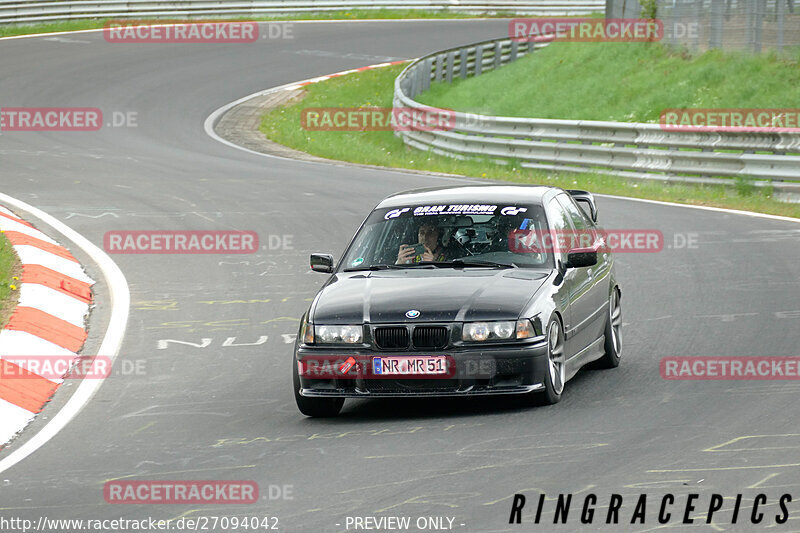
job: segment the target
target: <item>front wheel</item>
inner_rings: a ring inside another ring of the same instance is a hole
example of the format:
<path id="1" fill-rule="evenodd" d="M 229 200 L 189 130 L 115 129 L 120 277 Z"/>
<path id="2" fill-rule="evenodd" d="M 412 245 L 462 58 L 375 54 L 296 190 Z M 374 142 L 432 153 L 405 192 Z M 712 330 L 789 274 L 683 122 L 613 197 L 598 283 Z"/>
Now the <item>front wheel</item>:
<path id="1" fill-rule="evenodd" d="M 604 354 L 602 358 L 597 361 L 598 368 L 615 368 L 619 366 L 621 354 L 621 329 L 622 325 L 620 297 L 620 291 L 616 286 L 611 293 L 609 300 L 609 309 L 605 331 Z"/>
<path id="2" fill-rule="evenodd" d="M 294 394 L 297 406 L 301 413 L 307 416 L 320 418 L 327 417 L 333 417 L 338 415 L 344 403 L 344 398 L 311 398 L 300 395 L 300 382 L 296 359 L 293 359 L 293 382 Z"/>
<path id="3" fill-rule="evenodd" d="M 534 399 L 535 403 L 539 405 L 551 405 L 559 402 L 565 385 L 566 367 L 566 358 L 564 342 L 564 335 L 561 323 L 557 316 L 553 316 L 548 324 L 547 330 L 547 374 L 544 380 L 545 390 L 535 394 Z"/>

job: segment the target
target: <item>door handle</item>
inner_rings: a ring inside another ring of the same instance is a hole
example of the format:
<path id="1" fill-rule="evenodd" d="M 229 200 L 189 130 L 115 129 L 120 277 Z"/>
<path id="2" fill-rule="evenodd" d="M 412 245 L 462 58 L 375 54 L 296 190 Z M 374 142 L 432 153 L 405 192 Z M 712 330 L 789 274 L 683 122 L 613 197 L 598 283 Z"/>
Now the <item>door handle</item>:
<path id="1" fill-rule="evenodd" d="M 590 280 L 593 276 L 593 272 L 592 269 L 588 269 L 587 272 L 587 276 Z"/>

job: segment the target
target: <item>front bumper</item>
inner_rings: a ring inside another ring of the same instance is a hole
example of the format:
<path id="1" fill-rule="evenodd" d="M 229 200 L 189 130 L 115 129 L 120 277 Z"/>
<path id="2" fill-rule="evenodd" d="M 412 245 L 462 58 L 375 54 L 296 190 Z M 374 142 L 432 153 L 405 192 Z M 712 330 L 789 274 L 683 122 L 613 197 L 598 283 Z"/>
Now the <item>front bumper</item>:
<path id="1" fill-rule="evenodd" d="M 307 397 L 334 397 L 357 398 L 384 397 L 424 397 L 522 394 L 544 389 L 544 380 L 547 375 L 547 343 L 542 340 L 520 346 L 475 346 L 444 351 L 380 353 L 367 350 L 325 349 L 314 348 L 300 345 L 296 353 L 300 385 L 300 395 Z M 408 356 L 412 355 L 446 356 L 450 365 L 448 374 L 440 377 L 434 376 L 403 377 L 387 376 L 378 378 L 368 370 L 373 357 Z M 333 370 L 333 374 L 326 374 L 322 377 L 302 374 L 302 370 L 309 361 L 322 359 L 332 361 L 328 368 Z M 345 377 L 337 373 L 337 369 L 351 357 L 355 362 Z"/>

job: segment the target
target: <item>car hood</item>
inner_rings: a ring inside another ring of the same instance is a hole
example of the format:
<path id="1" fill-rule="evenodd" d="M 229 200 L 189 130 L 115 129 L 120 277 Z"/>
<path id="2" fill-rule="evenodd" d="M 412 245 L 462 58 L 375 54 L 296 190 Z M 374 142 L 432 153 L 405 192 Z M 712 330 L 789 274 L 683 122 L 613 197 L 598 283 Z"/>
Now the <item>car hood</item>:
<path id="1" fill-rule="evenodd" d="M 332 277 L 316 298 L 312 313 L 312 322 L 319 324 L 333 324 L 440 322 L 484 320 L 512 320 L 517 318 L 538 288 L 545 282 L 548 274 L 541 271 L 524 269 L 410 270 L 340 273 Z M 420 311 L 416 319 L 407 318 L 406 313 L 411 310 Z"/>

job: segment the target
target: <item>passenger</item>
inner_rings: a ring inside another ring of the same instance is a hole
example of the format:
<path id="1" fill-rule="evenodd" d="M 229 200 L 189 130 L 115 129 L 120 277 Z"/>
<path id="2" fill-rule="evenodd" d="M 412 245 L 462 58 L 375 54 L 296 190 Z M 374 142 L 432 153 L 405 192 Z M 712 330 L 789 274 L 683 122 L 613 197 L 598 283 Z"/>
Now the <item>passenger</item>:
<path id="1" fill-rule="evenodd" d="M 396 264 L 403 264 L 418 263 L 424 261 L 447 261 L 445 251 L 440 242 L 440 238 L 442 234 L 441 230 L 435 223 L 423 223 L 419 228 L 418 233 L 419 243 L 424 245 L 424 250 L 421 254 L 415 253 L 415 245 L 402 244 L 399 249 L 397 260 Z"/>

